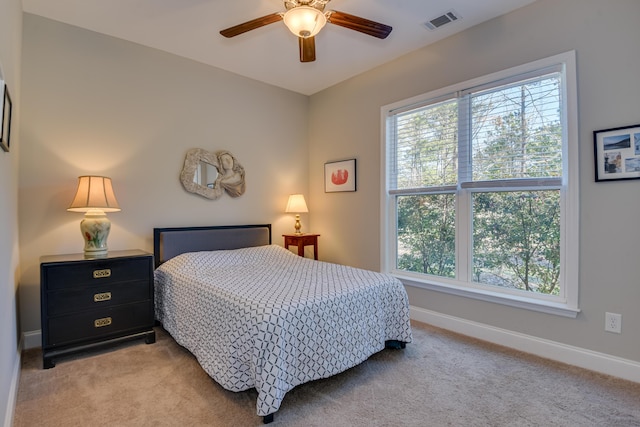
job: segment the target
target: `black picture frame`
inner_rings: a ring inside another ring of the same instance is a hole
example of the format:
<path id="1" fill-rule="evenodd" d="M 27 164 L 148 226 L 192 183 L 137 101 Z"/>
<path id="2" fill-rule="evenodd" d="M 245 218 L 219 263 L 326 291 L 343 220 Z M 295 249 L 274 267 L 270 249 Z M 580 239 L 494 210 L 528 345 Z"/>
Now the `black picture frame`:
<path id="1" fill-rule="evenodd" d="M 627 126 L 594 131 L 595 182 L 635 179 L 640 179 L 640 124 Z"/>
<path id="2" fill-rule="evenodd" d="M 2 112 L 2 120 L 0 130 L 1 130 L 0 137 L 0 146 L 5 152 L 9 152 L 10 148 L 10 135 L 11 127 L 12 107 L 12 103 L 6 82 L 3 89 Z"/>
<path id="3" fill-rule="evenodd" d="M 345 160 L 324 163 L 325 168 L 324 172 L 325 176 L 325 193 L 338 192 L 353 192 L 357 191 L 356 178 L 356 159 L 349 159 Z"/>

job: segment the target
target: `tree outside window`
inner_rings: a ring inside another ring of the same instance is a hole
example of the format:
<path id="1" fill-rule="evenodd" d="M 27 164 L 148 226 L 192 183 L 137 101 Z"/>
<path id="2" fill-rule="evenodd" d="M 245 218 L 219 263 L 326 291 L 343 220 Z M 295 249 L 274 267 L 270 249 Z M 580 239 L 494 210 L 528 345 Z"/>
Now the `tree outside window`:
<path id="1" fill-rule="evenodd" d="M 550 296 L 563 296 L 562 269 L 562 229 L 567 220 L 562 211 L 566 175 L 564 157 L 567 150 L 566 107 L 563 67 L 557 66 L 529 72 L 520 78 L 513 76 L 423 102 L 387 111 L 387 162 L 389 166 L 388 187 L 385 195 L 394 213 L 391 217 L 393 266 L 396 271 L 443 279 L 456 283 Z"/>

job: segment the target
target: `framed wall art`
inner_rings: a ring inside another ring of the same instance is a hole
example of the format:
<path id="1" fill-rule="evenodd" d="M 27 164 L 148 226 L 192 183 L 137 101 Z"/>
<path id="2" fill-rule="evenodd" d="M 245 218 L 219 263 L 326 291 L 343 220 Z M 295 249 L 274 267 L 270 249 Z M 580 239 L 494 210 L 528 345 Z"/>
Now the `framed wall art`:
<path id="1" fill-rule="evenodd" d="M 325 193 L 336 192 L 356 192 L 356 159 L 350 159 L 346 160 L 325 163 Z"/>
<path id="2" fill-rule="evenodd" d="M 2 114 L 0 131 L 0 147 L 6 152 L 8 152 L 10 148 L 10 135 L 12 108 L 12 104 L 11 100 L 6 83 L 2 86 Z"/>
<path id="3" fill-rule="evenodd" d="M 640 179 L 640 124 L 637 125 L 594 131 L 595 175 L 596 182 L 605 181 L 631 179 Z"/>

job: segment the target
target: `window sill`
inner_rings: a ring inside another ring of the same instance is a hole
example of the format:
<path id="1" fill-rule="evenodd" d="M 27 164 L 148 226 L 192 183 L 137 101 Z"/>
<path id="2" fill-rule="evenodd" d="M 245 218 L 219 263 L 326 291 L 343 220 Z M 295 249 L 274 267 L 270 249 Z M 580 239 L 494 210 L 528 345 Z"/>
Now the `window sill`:
<path id="1" fill-rule="evenodd" d="M 550 301 L 546 301 L 519 295 L 513 295 L 477 288 L 463 288 L 459 286 L 443 283 L 430 282 L 423 280 L 418 280 L 414 277 L 408 276 L 394 272 L 393 275 L 399 279 L 404 285 L 474 299 L 534 311 L 571 318 L 575 318 L 581 309 L 570 307 L 566 304 Z"/>

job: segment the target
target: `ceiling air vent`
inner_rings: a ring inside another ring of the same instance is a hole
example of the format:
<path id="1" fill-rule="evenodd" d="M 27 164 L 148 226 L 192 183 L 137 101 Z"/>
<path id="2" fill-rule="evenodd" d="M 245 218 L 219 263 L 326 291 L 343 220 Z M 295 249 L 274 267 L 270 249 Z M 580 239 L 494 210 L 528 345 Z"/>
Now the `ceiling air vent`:
<path id="1" fill-rule="evenodd" d="M 458 20 L 461 16 L 456 12 L 451 10 L 440 16 L 434 18 L 424 23 L 424 26 L 431 30 L 434 30 L 454 21 Z"/>

